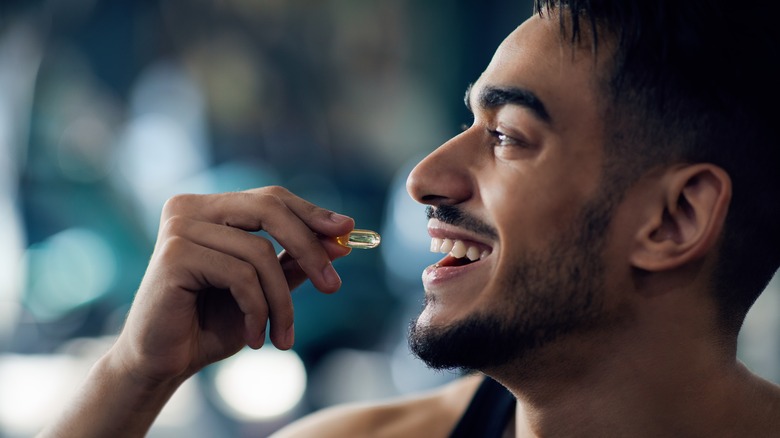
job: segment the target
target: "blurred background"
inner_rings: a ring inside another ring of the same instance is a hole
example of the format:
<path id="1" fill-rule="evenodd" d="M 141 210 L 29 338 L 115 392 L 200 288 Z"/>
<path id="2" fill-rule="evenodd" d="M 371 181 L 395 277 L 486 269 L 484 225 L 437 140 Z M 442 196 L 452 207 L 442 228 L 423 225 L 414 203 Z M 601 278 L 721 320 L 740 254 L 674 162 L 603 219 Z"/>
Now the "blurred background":
<path id="1" fill-rule="evenodd" d="M 0 437 L 30 437 L 60 411 L 95 359 L 108 348 L 121 326 L 152 250 L 163 201 L 176 193 L 212 193 L 279 184 L 320 205 L 353 216 L 359 227 L 379 230 L 383 236 L 381 250 L 356 253 L 336 263 L 345 285 L 338 294 L 324 297 L 307 284 L 294 293 L 297 332 L 295 351 L 247 351 L 205 370 L 185 384 L 158 419 L 149 436 L 263 436 L 305 413 L 338 403 L 389 397 L 435 387 L 458 376 L 428 371 L 410 355 L 405 342 L 406 326 L 421 306 L 420 270 L 436 258 L 429 254 L 423 209 L 407 197 L 403 183 L 412 165 L 471 120 L 461 101 L 466 85 L 477 78 L 503 37 L 531 13 L 530 1 L 364 0 L 54 0 L 36 1 L 2 0 L 0 7 Z M 751 312 L 742 335 L 740 357 L 756 372 L 777 383 L 780 379 L 780 295 L 775 281 Z"/>

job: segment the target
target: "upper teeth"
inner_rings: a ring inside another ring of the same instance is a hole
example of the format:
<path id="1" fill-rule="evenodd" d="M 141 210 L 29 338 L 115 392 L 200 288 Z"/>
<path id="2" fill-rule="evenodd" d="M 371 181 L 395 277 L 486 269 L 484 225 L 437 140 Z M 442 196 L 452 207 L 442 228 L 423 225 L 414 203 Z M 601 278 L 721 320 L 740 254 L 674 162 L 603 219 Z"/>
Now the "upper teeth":
<path id="1" fill-rule="evenodd" d="M 459 258 L 467 257 L 470 261 L 475 261 L 483 258 L 490 254 L 489 250 L 480 251 L 478 247 L 474 246 L 468 246 L 465 242 L 456 239 L 440 238 L 432 238 L 430 248 L 431 252 L 444 253 L 449 253 L 452 257 Z"/>

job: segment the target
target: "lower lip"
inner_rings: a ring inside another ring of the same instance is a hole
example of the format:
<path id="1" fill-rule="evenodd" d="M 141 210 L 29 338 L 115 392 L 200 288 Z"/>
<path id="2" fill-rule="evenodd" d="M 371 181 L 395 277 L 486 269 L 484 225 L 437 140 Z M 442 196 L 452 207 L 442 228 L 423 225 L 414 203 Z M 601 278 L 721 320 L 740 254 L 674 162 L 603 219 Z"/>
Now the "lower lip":
<path id="1" fill-rule="evenodd" d="M 478 268 L 481 263 L 478 261 L 476 262 L 461 266 L 442 266 L 432 265 L 426 268 L 423 273 L 422 278 L 423 283 L 426 289 L 446 283 L 457 279 Z"/>

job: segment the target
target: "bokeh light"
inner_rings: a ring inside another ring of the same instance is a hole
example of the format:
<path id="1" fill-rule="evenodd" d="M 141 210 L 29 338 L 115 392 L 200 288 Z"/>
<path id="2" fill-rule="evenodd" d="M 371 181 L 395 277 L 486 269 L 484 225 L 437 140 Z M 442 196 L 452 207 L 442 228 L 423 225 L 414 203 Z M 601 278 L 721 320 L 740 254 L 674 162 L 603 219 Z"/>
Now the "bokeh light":
<path id="1" fill-rule="evenodd" d="M 71 356 L 61 355 L 6 355 L 0 357 L 0 426 L 0 430 L 10 436 L 33 436 L 43 425 L 52 421 L 61 411 L 73 394 L 75 388 L 82 380 L 88 365 Z"/>
<path id="2" fill-rule="evenodd" d="M 115 339 L 153 252 L 162 205 L 173 194 L 234 191 L 279 184 L 310 201 L 355 218 L 358 227 L 379 230 L 383 239 L 379 250 L 357 252 L 334 263 L 344 282 L 339 294 L 321 295 L 307 281 L 293 293 L 296 322 L 296 356 L 266 346 L 258 352 L 243 351 L 231 361 L 211 367 L 189 380 L 171 400 L 148 435 L 152 437 L 266 436 L 286 422 L 335 403 L 410 393 L 440 385 L 458 375 L 431 371 L 410 354 L 405 337 L 408 321 L 418 313 L 423 296 L 420 272 L 442 256 L 430 253 L 424 208 L 409 198 L 404 187 L 407 174 L 419 159 L 458 132 L 458 127 L 472 118 L 462 102 L 464 88 L 479 76 L 499 42 L 530 13 L 530 0 L 485 0 L 480 2 L 327 0 L 319 2 L 297 0 L 194 2 L 187 0 L 108 1 L 84 0 L 2 0 L 0 23 L 0 243 L 0 394 L 5 397 L 0 435 L 24 438 L 49 419 L 13 410 L 28 406 L 47 412 L 56 389 L 79 383 L 74 370 L 78 354 L 60 349 L 75 339 Z M 780 343 L 774 335 L 780 326 L 780 287 L 776 281 L 750 314 L 743 333 L 740 354 L 757 373 L 780 381 Z M 49 386 L 38 394 L 21 385 L 35 375 Z"/>
<path id="3" fill-rule="evenodd" d="M 229 415 L 245 421 L 256 421 L 272 419 L 287 413 L 297 406 L 301 400 L 306 389 L 307 373 L 299 356 L 293 351 L 280 351 L 267 346 L 259 350 L 244 349 L 234 356 L 214 366 L 215 370 L 214 386 L 221 405 Z"/>
<path id="4" fill-rule="evenodd" d="M 101 235 L 89 229 L 72 228 L 56 234 L 43 242 L 30 246 L 25 256 L 28 269 L 27 288 L 24 300 L 27 307 L 40 320 L 51 321 L 79 307 L 97 299 L 107 292 L 114 282 L 117 269 L 116 256 L 113 249 Z"/>

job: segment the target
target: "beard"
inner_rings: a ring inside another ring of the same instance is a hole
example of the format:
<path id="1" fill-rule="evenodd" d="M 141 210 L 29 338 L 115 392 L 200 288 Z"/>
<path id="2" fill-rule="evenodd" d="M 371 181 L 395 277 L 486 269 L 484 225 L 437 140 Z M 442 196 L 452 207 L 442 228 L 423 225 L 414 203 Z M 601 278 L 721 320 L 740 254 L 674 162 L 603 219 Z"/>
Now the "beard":
<path id="1" fill-rule="evenodd" d="M 598 196 L 583 207 L 569 228 L 560 234 L 548 247 L 547 251 L 523 254 L 515 265 L 513 274 L 498 285 L 504 292 L 491 311 L 471 315 L 449 326 L 425 326 L 417 320 L 410 324 L 409 343 L 411 351 L 433 369 L 487 370 L 529 359 L 530 353 L 556 340 L 592 329 L 604 319 L 603 305 L 604 271 L 602 252 L 614 205 L 607 196 Z M 430 305 L 435 298 L 426 294 L 424 306 Z M 450 216 L 466 216 L 461 212 Z"/>

